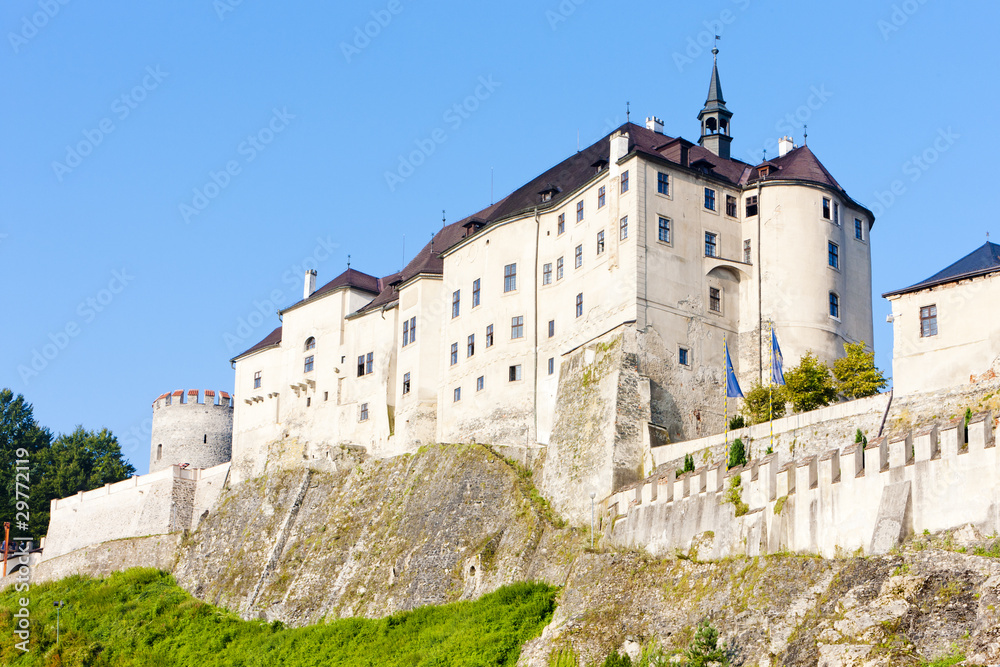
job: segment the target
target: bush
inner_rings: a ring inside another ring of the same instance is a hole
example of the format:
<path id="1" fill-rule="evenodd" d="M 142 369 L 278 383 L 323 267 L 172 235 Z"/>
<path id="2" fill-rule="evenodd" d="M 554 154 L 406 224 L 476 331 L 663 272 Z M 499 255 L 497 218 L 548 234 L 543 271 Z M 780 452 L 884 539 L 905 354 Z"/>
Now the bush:
<path id="1" fill-rule="evenodd" d="M 683 474 L 687 472 L 692 472 L 695 470 L 695 466 L 693 457 L 690 453 L 684 456 L 684 462 L 683 467 L 677 474 L 678 477 Z"/>
<path id="2" fill-rule="evenodd" d="M 602 663 L 602 667 L 632 667 L 632 663 L 631 659 L 627 654 L 623 655 L 615 651 L 608 655 Z"/>
<path id="3" fill-rule="evenodd" d="M 742 410 L 743 414 L 750 424 L 764 423 L 772 419 L 777 419 L 785 416 L 785 395 L 784 388 L 779 385 L 762 385 L 757 383 L 746 393 Z"/>
<path id="4" fill-rule="evenodd" d="M 800 361 L 799 365 L 785 373 L 785 394 L 796 412 L 806 412 L 828 405 L 835 400 L 837 393 L 829 368 L 815 357 L 811 352 L 807 352 Z"/>
<path id="5" fill-rule="evenodd" d="M 863 446 L 863 447 L 867 446 L 868 442 L 866 437 L 863 432 L 859 427 L 856 432 L 855 443 Z"/>
<path id="6" fill-rule="evenodd" d="M 737 415 L 730 419 L 729 426 L 729 431 L 737 430 L 745 428 L 746 424 L 743 415 Z"/>
<path id="7" fill-rule="evenodd" d="M 730 663 L 723 647 L 717 645 L 718 631 L 706 621 L 702 621 L 697 630 L 695 636 L 685 653 L 686 667 L 707 667 L 714 663 L 727 667 Z"/>
<path id="8" fill-rule="evenodd" d="M 729 453 L 728 468 L 731 469 L 738 466 L 746 465 L 747 459 L 745 448 L 741 438 L 736 438 L 730 446 Z"/>
<path id="9" fill-rule="evenodd" d="M 875 395 L 887 386 L 887 380 L 882 372 L 875 367 L 874 360 L 874 352 L 868 352 L 864 342 L 843 344 L 847 356 L 835 360 L 833 367 L 833 374 L 836 379 L 836 391 L 846 398 L 853 399 Z"/>

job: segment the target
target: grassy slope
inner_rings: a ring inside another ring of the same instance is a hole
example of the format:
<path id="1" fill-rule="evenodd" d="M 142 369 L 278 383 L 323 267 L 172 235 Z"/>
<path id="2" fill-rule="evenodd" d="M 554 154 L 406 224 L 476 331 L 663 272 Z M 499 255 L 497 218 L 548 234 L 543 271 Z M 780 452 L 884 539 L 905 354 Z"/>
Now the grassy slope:
<path id="1" fill-rule="evenodd" d="M 196 665 L 202 667 L 220 665 L 381 665 L 515 665 L 524 642 L 539 635 L 555 610 L 556 589 L 543 584 L 517 583 L 473 601 L 431 606 L 377 620 L 349 619 L 295 629 L 259 622 L 247 622 L 226 611 L 195 599 L 176 585 L 171 575 L 151 569 L 135 569 L 100 579 L 76 576 L 29 590 L 32 629 L 30 653 L 24 654 L 15 647 L 13 611 L 20 596 L 10 588 L 0 594 L 0 665 Z M 55 600 L 64 600 L 60 647 L 55 647 Z"/>

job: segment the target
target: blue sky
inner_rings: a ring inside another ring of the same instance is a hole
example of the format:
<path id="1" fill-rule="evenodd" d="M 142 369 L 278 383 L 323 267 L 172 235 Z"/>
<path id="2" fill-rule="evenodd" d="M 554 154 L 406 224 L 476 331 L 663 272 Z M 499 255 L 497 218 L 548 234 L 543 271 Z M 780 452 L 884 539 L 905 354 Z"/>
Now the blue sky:
<path id="1" fill-rule="evenodd" d="M 300 298 L 302 269 L 317 266 L 322 284 L 351 264 L 377 276 L 395 271 L 440 227 L 442 208 L 452 222 L 490 203 L 491 169 L 497 199 L 624 121 L 626 100 L 637 123 L 652 114 L 664 119 L 666 133 L 695 140 L 711 67 L 711 35 L 720 34 L 720 69 L 727 105 L 733 112 L 734 155 L 748 160 L 788 132 L 801 144 L 803 122 L 809 125 L 809 145 L 851 195 L 878 213 L 872 239 L 877 363 L 891 368 L 891 332 L 882 292 L 919 281 L 982 244 L 993 220 L 990 157 L 1000 152 L 994 120 L 998 99 L 997 59 L 989 36 L 1000 18 L 996 3 L 925 0 L 813 3 L 749 0 L 607 3 L 587 1 L 489 3 L 392 1 L 267 3 L 256 0 L 132 3 L 11 0 L 2 4 L 0 200 L 0 308 L 0 384 L 27 396 L 39 421 L 58 432 L 106 426 L 118 435 L 137 470 L 147 470 L 150 404 L 162 392 L 191 388 L 233 389 L 229 359 L 277 325 L 274 310 Z M 427 157 L 410 172 L 399 161 L 422 146 Z"/>

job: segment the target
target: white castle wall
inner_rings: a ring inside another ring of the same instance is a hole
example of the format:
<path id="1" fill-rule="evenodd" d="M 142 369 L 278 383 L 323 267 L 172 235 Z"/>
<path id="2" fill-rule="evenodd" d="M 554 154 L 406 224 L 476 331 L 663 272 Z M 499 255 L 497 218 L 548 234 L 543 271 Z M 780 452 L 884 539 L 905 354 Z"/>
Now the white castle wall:
<path id="1" fill-rule="evenodd" d="M 962 419 L 892 439 L 878 438 L 863 449 L 854 444 L 780 465 L 775 454 L 753 461 L 745 467 L 727 471 L 722 461 L 676 477 L 673 472 L 651 478 L 607 498 L 605 505 L 612 523 L 607 540 L 618 546 L 643 547 L 656 556 L 689 549 L 697 542 L 703 545 L 700 557 L 752 556 L 785 550 L 833 556 L 845 552 L 885 553 L 907 535 L 924 531 L 936 532 L 972 523 L 985 533 L 1000 532 L 1000 458 L 995 442 L 995 423 L 990 413 L 975 414 L 968 428 L 968 443 Z M 743 501 L 750 507 L 746 515 L 735 517 L 735 505 L 723 501 L 733 475 L 740 475 Z"/>
<path id="2" fill-rule="evenodd" d="M 43 557 L 48 560 L 79 549 L 111 540 L 166 533 L 195 528 L 202 514 L 215 505 L 223 488 L 230 466 L 229 462 L 207 469 L 185 469 L 175 466 L 65 498 L 51 500 L 49 525 Z"/>

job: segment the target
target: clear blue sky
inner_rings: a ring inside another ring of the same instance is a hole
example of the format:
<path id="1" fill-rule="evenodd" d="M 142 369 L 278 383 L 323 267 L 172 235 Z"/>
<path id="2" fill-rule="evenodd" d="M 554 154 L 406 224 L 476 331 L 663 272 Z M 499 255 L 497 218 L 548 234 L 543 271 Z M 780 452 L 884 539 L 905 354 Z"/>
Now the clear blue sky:
<path id="1" fill-rule="evenodd" d="M 882 292 L 921 280 L 982 244 L 994 217 L 996 185 L 988 180 L 998 143 L 995 121 L 998 98 L 997 57 L 990 37 L 1000 23 L 997 3 L 924 0 L 815 3 L 751 0 L 700 2 L 445 2 L 267 3 L 257 0 L 175 3 L 100 3 L 12 0 L 2 3 L 0 201 L 0 384 L 27 396 L 39 421 L 57 432 L 106 426 L 116 432 L 137 469 L 147 471 L 150 404 L 158 394 L 179 388 L 233 389 L 229 359 L 278 324 L 273 311 L 300 298 L 303 263 L 317 261 L 321 284 L 344 269 L 349 252 L 354 267 L 380 276 L 394 271 L 413 254 L 441 224 L 442 208 L 453 221 L 489 204 L 491 166 L 498 198 L 536 175 L 624 121 L 626 100 L 636 121 L 659 115 L 668 134 L 698 140 L 697 113 L 705 99 L 711 67 L 710 35 L 721 33 L 720 70 L 728 107 L 733 111 L 734 154 L 746 160 L 789 130 L 801 144 L 800 118 L 809 124 L 809 145 L 851 195 L 878 213 L 872 237 L 877 361 L 891 368 L 891 333 Z M 386 173 L 428 140 L 435 149 L 401 182 L 387 184 Z M 453 110 L 478 92 L 472 112 Z M 912 162 L 927 150 L 928 164 Z"/>

